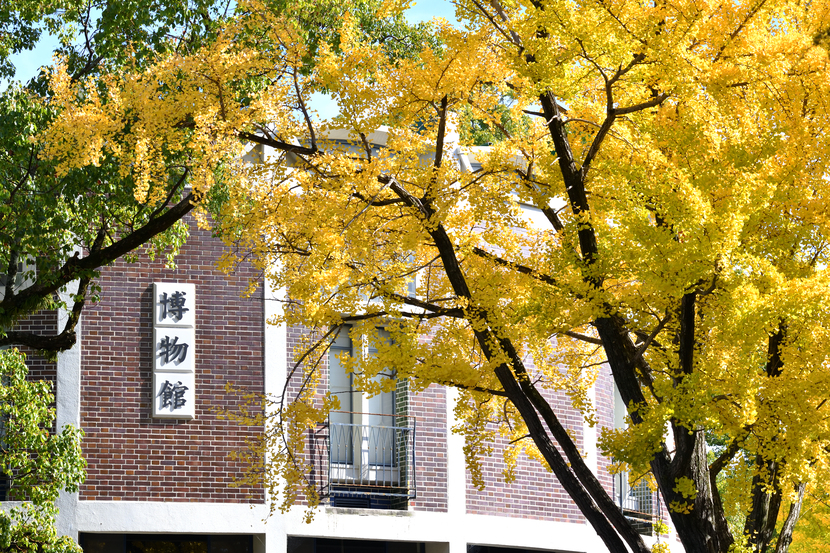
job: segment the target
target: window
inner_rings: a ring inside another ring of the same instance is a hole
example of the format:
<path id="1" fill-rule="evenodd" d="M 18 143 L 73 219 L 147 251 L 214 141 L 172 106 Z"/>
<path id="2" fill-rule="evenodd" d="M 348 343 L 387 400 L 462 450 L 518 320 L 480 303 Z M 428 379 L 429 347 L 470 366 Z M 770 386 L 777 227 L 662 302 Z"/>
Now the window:
<path id="1" fill-rule="evenodd" d="M 25 257 L 24 261 L 20 261 L 17 265 L 17 271 L 14 277 L 13 287 L 15 291 L 21 290 L 30 286 L 34 283 L 36 275 L 36 267 L 33 259 L 29 257 Z M 0 273 L 0 301 L 5 297 L 5 289 L 8 282 L 8 275 L 4 273 Z M 3 271 L 8 267 L 2 267 Z"/>
<path id="2" fill-rule="evenodd" d="M 253 535 L 182 535 L 160 534 L 104 534 L 80 533 L 79 542 L 85 553 L 253 553 Z"/>
<path id="3" fill-rule="evenodd" d="M 651 535 L 652 531 L 654 514 L 654 493 L 648 484 L 646 475 L 636 481 L 632 486 L 629 482 L 629 472 L 622 472 L 614 475 L 614 501 L 620 507 L 624 514 L 632 523 L 634 527 L 640 534 Z M 615 385 L 614 390 L 614 418 L 615 428 L 626 428 L 625 417 L 628 411 Z"/>
<path id="4" fill-rule="evenodd" d="M 352 340 L 349 326 L 340 327 L 329 353 L 329 392 L 339 398 L 340 409 L 330 414 L 328 428 L 328 485 L 330 502 L 334 506 L 385 508 L 405 508 L 407 500 L 415 497 L 414 445 L 414 420 L 406 415 L 407 400 L 406 383 L 396 381 L 394 369 L 383 370 L 373 378 L 373 382 L 384 383 L 387 391 L 370 396 L 357 386 L 355 375 L 346 370 L 348 356 L 358 361 L 371 358 L 378 353 L 367 340 Z M 378 339 L 389 340 L 389 334 L 379 328 Z M 394 383 L 394 389 L 390 389 L 390 381 Z"/>
<path id="5" fill-rule="evenodd" d="M 330 539 L 307 537 L 288 537 L 287 553 L 424 553 L 426 549 L 426 543 L 406 542 L 394 542 L 363 540 Z"/>
<path id="6" fill-rule="evenodd" d="M 366 464 L 373 466 L 395 466 L 395 440 L 394 431 L 396 415 L 395 403 L 395 391 L 385 392 L 369 397 L 355 387 L 354 375 L 346 371 L 345 365 L 342 361 L 344 354 L 359 359 L 365 356 L 375 356 L 378 350 L 366 346 L 365 352 L 360 350 L 360 344 L 355 344 L 349 336 L 349 327 L 342 327 L 330 350 L 329 359 L 329 391 L 340 399 L 340 411 L 331 413 L 330 419 L 332 442 L 331 462 L 353 465 Z M 394 371 L 390 370 L 376 375 L 373 380 L 395 379 Z M 389 338 L 382 329 L 379 333 L 381 338 Z M 360 452 L 359 458 L 355 461 L 355 450 Z"/>

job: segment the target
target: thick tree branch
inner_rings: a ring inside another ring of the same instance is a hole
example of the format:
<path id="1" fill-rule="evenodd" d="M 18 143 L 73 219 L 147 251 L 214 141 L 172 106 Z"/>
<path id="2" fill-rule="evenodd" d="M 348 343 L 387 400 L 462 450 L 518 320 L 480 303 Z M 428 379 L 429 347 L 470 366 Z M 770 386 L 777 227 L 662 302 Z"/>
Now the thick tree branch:
<path id="1" fill-rule="evenodd" d="M 740 449 L 739 441 L 734 439 L 718 458 L 711 464 L 709 469 L 711 477 L 713 481 L 720 472 L 734 457 Z"/>
<path id="2" fill-rule="evenodd" d="M 584 176 L 576 164 L 571 147 L 568 141 L 561 113 L 553 95 L 550 92 L 540 95 L 540 100 L 547 122 L 548 129 L 553 142 L 572 212 L 578 219 L 588 215 L 589 207 L 584 185 Z M 578 232 L 578 237 L 583 260 L 587 266 L 591 266 L 597 254 L 596 236 L 590 222 L 586 221 L 581 223 Z M 597 275 L 591 275 L 590 284 L 596 288 L 600 288 L 602 279 Z"/>
<path id="3" fill-rule="evenodd" d="M 532 277 L 535 279 L 550 285 L 555 285 L 556 281 L 553 277 L 544 274 L 520 264 L 509 261 L 478 247 L 474 247 L 472 250 L 474 254 L 490 261 L 500 266 L 512 269 L 518 272 Z"/>
<path id="4" fill-rule="evenodd" d="M 602 339 L 592 337 L 578 333 L 570 331 L 565 331 L 560 333 L 566 336 L 589 343 L 597 345 L 602 345 Z"/>
<path id="5" fill-rule="evenodd" d="M 278 150 L 303 155 L 313 155 L 319 152 L 316 146 L 314 147 L 307 147 L 291 144 L 270 138 L 261 136 L 255 134 L 244 132 L 238 134 L 240 139 L 271 147 Z"/>
<path id="6" fill-rule="evenodd" d="M 18 271 L 19 256 L 19 252 L 15 250 L 12 250 L 9 255 L 9 261 L 6 272 L 6 278 L 4 294 L 4 298 L 11 298 L 14 294 L 14 285 Z"/>
<path id="7" fill-rule="evenodd" d="M 54 273 L 48 273 L 48 279 L 40 274 L 32 285 L 19 291 L 13 296 L 6 296 L 0 303 L 0 308 L 11 321 L 28 313 L 32 306 L 51 296 L 74 280 L 85 277 L 89 278 L 95 270 L 114 261 L 127 253 L 136 249 L 157 235 L 167 230 L 195 207 L 194 199 L 192 193 L 158 217 L 149 221 L 143 226 L 110 245 L 97 251 L 90 251 L 88 255 L 82 258 L 76 255 L 68 259 L 61 268 Z M 74 344 L 74 337 L 60 336 L 43 336 L 39 338 L 10 331 L 0 343 L 26 345 L 40 350 L 59 351 L 67 349 Z M 40 338 L 41 342 L 35 343 Z"/>
<path id="8" fill-rule="evenodd" d="M 615 116 L 619 116 L 641 111 L 648 108 L 657 106 L 664 102 L 670 95 L 667 93 L 660 93 L 650 100 L 631 106 L 623 108 L 617 108 L 614 110 Z"/>
<path id="9" fill-rule="evenodd" d="M 667 323 L 672 318 L 668 315 L 662 319 L 654 329 L 644 340 L 638 347 L 633 360 L 633 363 L 638 363 L 647 349 L 654 341 L 656 337 L 662 330 Z"/>
<path id="10" fill-rule="evenodd" d="M 782 500 L 782 496 L 780 488 L 778 464 L 774 461 L 767 461 L 760 455 L 756 455 L 756 472 L 752 480 L 752 505 L 745 522 L 744 532 L 748 539 L 748 543 L 758 553 L 763 553 L 768 546 L 773 536 Z"/>
<path id="11" fill-rule="evenodd" d="M 627 550 L 618 536 L 622 535 L 635 551 L 644 552 L 648 551 L 642 541 L 584 463 L 578 450 L 563 427 L 558 422 L 549 404 L 542 399 L 538 404 L 530 400 L 528 394 L 536 393 L 524 369 L 522 361 L 508 340 L 498 338 L 492 330 L 476 330 L 475 334 L 480 348 L 489 360 L 498 356 L 491 346 L 498 343 L 507 354 L 513 369 L 519 375 L 523 375 L 522 384 L 517 381 L 507 364 L 502 364 L 495 369 L 495 373 L 510 400 L 520 412 L 536 444 L 560 481 L 597 532 L 610 551 L 623 553 Z M 470 305 L 465 311 L 467 318 L 474 323 L 482 318 L 487 327 L 489 315 L 474 304 L 473 298 L 455 254 L 451 240 L 441 225 L 428 229 L 441 256 L 446 273 L 456 295 L 470 300 Z M 425 219 L 429 219 L 434 213 L 429 203 L 418 203 L 394 181 L 391 186 L 399 195 L 421 211 Z M 546 424 L 562 447 L 569 452 L 570 467 L 562 457 L 551 441 L 537 413 L 540 408 L 544 412 Z M 574 473 L 573 465 L 578 466 L 579 476 Z"/>
<path id="12" fill-rule="evenodd" d="M 613 109 L 611 109 L 599 129 L 583 161 L 581 171 L 583 178 L 587 175 L 593 160 L 598 153 L 601 145 L 616 120 L 616 115 Z"/>
<path id="13" fill-rule="evenodd" d="M 520 386 L 536 410 L 541 414 L 542 418 L 556 441 L 563 450 L 573 470 L 592 498 L 606 517 L 634 551 L 648 551 L 641 537 L 626 520 L 621 510 L 605 492 L 592 470 L 585 463 L 581 453 L 549 404 L 531 381 L 522 361 L 511 343 L 507 340 L 501 339 L 501 347 L 506 350 L 510 358 Z"/>
<path id="14" fill-rule="evenodd" d="M 786 336 L 788 325 L 782 321 L 775 333 L 770 336 L 768 340 L 768 348 L 767 363 L 765 369 L 766 374 L 771 377 L 777 377 L 781 375 L 783 371 L 782 346 Z"/>
<path id="15" fill-rule="evenodd" d="M 684 295 L 681 300 L 680 313 L 679 317 L 680 321 L 679 348 L 678 352 L 681 372 L 686 375 L 692 374 L 694 365 L 695 331 L 696 301 L 696 292 L 691 292 Z"/>
<path id="16" fill-rule="evenodd" d="M 775 549 L 775 553 L 786 553 L 792 540 L 792 535 L 796 524 L 799 518 L 806 486 L 806 483 L 800 483 L 796 486 L 797 494 L 797 498 L 791 505 L 787 516 L 779 534 Z"/>

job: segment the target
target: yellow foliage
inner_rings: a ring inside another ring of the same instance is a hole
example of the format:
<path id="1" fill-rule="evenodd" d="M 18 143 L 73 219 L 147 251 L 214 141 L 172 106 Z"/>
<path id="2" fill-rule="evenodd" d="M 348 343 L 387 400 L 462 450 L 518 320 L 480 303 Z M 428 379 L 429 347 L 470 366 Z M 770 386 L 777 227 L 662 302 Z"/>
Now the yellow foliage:
<path id="1" fill-rule="evenodd" d="M 591 425 L 596 422 L 591 392 L 610 346 L 598 329 L 613 322 L 630 364 L 614 367 L 616 381 L 626 378 L 642 397 L 629 403 L 629 428 L 601 431 L 603 453 L 639 471 L 665 451 L 667 427 L 678 436 L 707 432 L 778 464 L 777 483 L 826 481 L 830 432 L 830 272 L 830 197 L 826 168 L 830 162 L 830 66 L 826 42 L 830 13 L 827 3 L 769 2 L 538 2 L 483 3 L 460 0 L 457 11 L 466 18 L 463 30 L 435 21 L 440 48 L 426 48 L 411 59 L 388 60 L 379 46 L 361 42 L 352 18 L 343 20 L 339 48 L 322 45 L 313 66 L 303 67 L 304 48 L 288 14 L 277 17 L 252 0 L 214 44 L 192 55 L 171 54 L 144 72 L 116 74 L 98 83 L 71 83 L 61 68 L 53 74 L 54 100 L 64 111 L 43 143 L 66 171 L 111 155 L 134 180 L 136 197 L 156 206 L 160 163 L 171 150 L 195 158 L 193 187 L 203 193 L 220 182 L 228 190 L 218 229 L 236 249 L 259 265 L 273 289 L 283 288 L 291 304 L 271 323 L 307 326 L 317 332 L 297 358 L 309 384 L 298 398 L 279 398 L 279 418 L 262 450 L 272 451 L 265 479 L 285 481 L 283 509 L 298 496 L 304 481 L 302 431 L 323 420 L 334 401 L 315 396 L 314 377 L 337 325 L 347 322 L 379 351 L 372 360 L 347 360 L 370 388 L 373 376 L 390 367 L 417 392 L 433 382 L 461 388 L 456 412 L 475 486 L 484 484 L 476 459 L 490 454 L 496 434 L 513 441 L 528 431 L 501 384 L 510 377 L 551 394 L 563 393 Z M 456 127 L 478 119 L 502 128 L 503 140 L 486 151 L 457 142 Z M 685 475 L 662 489 L 679 495 L 670 508 L 688 515 L 701 493 Z M 309 95 L 324 89 L 337 101 L 341 116 L 320 123 L 308 113 Z M 691 365 L 680 358 L 682 299 L 694 300 Z M 509 477 L 520 452 L 544 459 L 537 446 L 521 440 L 504 452 Z M 247 143 L 264 147 L 258 163 L 241 163 Z M 243 29 L 257 28 L 263 41 L 235 41 Z M 232 271 L 234 254 L 222 266 Z M 379 326 L 390 339 L 378 340 Z"/>

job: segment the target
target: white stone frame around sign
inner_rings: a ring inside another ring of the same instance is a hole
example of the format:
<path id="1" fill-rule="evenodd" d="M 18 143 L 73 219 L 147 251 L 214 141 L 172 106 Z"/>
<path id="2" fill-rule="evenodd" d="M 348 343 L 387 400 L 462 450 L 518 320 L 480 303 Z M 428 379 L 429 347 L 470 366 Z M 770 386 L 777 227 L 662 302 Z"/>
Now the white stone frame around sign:
<path id="1" fill-rule="evenodd" d="M 154 351 L 153 354 L 153 371 L 184 372 L 195 372 L 195 360 L 196 356 L 195 337 L 195 330 L 191 328 L 154 327 L 153 336 Z M 178 357 L 166 363 L 163 355 L 161 346 L 162 342 L 167 337 L 170 342 L 174 342 L 178 345 L 188 345 L 184 360 L 179 361 Z"/>
<path id="2" fill-rule="evenodd" d="M 195 284 L 189 283 L 153 283 L 153 319 L 154 327 L 182 327 L 195 328 L 196 314 L 196 301 Z M 187 310 L 183 311 L 181 319 L 178 319 L 169 315 L 163 319 L 164 307 L 162 301 L 165 293 L 169 300 L 177 292 L 184 294 L 185 302 L 184 306 Z"/>
<path id="3" fill-rule="evenodd" d="M 195 419 L 195 408 L 196 388 L 195 375 L 192 373 L 170 372 L 161 371 L 154 373 L 153 384 L 153 418 L 180 419 Z M 187 388 L 183 396 L 185 400 L 185 405 L 175 410 L 170 406 L 162 408 L 163 400 L 161 393 L 162 387 L 166 380 L 175 385 L 179 383 Z"/>

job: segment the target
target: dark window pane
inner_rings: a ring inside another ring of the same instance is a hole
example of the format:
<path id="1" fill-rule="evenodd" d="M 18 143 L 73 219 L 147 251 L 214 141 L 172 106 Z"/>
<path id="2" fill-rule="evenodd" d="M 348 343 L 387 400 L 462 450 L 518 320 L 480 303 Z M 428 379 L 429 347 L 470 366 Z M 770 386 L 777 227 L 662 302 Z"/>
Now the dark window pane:
<path id="1" fill-rule="evenodd" d="M 207 538 L 201 537 L 183 536 L 179 536 L 149 535 L 151 536 L 142 536 L 128 537 L 127 542 L 127 553 L 208 553 L 208 547 Z"/>
<path id="2" fill-rule="evenodd" d="M 210 553 L 252 553 L 252 540 L 251 536 L 211 536 L 210 541 Z"/>
<path id="3" fill-rule="evenodd" d="M 315 538 L 303 537 L 288 537 L 287 546 L 287 553 L 315 553 L 314 546 Z"/>
<path id="4" fill-rule="evenodd" d="M 125 549 L 125 536 L 122 534 L 80 534 L 79 541 L 85 553 L 124 553 Z"/>

